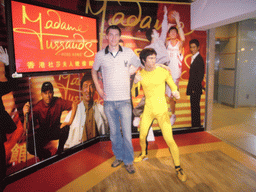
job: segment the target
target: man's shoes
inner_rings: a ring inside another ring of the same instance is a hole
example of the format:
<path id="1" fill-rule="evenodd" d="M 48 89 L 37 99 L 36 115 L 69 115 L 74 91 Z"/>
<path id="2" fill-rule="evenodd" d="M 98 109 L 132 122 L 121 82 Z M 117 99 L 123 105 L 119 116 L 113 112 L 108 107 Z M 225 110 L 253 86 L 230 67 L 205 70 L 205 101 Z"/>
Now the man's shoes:
<path id="1" fill-rule="evenodd" d="M 140 122 L 140 117 L 134 117 L 133 124 L 134 127 L 138 127 Z"/>
<path id="2" fill-rule="evenodd" d="M 111 167 L 116 167 L 120 165 L 123 161 L 121 160 L 116 159 L 111 165 Z"/>
<path id="3" fill-rule="evenodd" d="M 132 174 L 135 173 L 135 169 L 133 165 L 134 164 L 128 164 L 126 165 L 125 166 L 125 167 L 128 173 Z"/>
<path id="4" fill-rule="evenodd" d="M 171 125 L 173 126 L 176 120 L 176 115 L 174 114 L 173 113 L 170 119 Z"/>
<path id="5" fill-rule="evenodd" d="M 143 161 L 148 159 L 148 157 L 149 156 L 140 154 L 139 156 L 134 159 L 134 161 L 135 163 Z"/>
<path id="6" fill-rule="evenodd" d="M 183 182 L 185 182 L 187 180 L 187 176 L 184 172 L 182 168 L 177 168 L 176 171 L 177 177 Z"/>

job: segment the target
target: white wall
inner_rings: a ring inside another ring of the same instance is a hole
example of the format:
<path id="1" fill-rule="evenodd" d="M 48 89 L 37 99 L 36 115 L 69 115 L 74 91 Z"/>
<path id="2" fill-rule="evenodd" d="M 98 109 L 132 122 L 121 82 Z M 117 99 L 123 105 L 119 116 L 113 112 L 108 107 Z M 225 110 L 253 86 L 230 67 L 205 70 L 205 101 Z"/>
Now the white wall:
<path id="1" fill-rule="evenodd" d="M 191 29 L 196 30 L 207 30 L 213 28 L 214 28 L 247 19 L 256 17 L 256 0 L 195 0 L 195 2 L 191 3 Z"/>
<path id="2" fill-rule="evenodd" d="M 237 61 L 237 74 L 236 83 L 237 81 L 236 105 L 237 107 L 248 106 L 256 106 L 256 19 L 250 19 L 248 20 L 239 22 L 238 29 L 238 36 L 239 42 L 238 40 Z"/>
<path id="3" fill-rule="evenodd" d="M 218 74 L 218 99 L 217 99 L 219 103 L 223 103 L 227 104 L 231 106 L 235 106 L 235 85 L 236 79 L 235 81 L 236 63 L 236 55 L 237 49 L 236 51 L 237 37 L 237 23 L 234 23 L 227 25 L 216 28 L 215 39 L 223 40 L 225 41 L 220 41 L 219 45 L 218 46 L 218 51 L 216 51 L 216 55 L 214 56 L 218 57 L 219 61 L 218 72 L 216 71 Z"/>

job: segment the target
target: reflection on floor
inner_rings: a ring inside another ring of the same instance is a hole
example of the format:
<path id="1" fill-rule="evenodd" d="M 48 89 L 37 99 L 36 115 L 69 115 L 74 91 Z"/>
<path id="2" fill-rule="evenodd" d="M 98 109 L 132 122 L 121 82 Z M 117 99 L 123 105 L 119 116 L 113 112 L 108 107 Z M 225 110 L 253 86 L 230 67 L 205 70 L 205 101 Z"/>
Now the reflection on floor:
<path id="1" fill-rule="evenodd" d="M 183 162 L 183 168 L 189 176 L 188 180 L 184 183 L 179 180 L 176 175 L 175 172 L 171 157 L 169 156 L 155 158 L 151 158 L 145 161 L 135 164 L 137 173 L 133 175 L 127 174 L 126 170 L 123 168 L 118 169 L 103 180 L 91 188 L 88 192 L 103 191 L 177 191 L 181 192 L 186 191 L 192 191 L 196 192 L 201 191 L 207 192 L 218 191 L 255 191 L 256 183 L 255 184 L 256 173 L 241 164 L 219 150 L 215 150 L 209 151 L 202 152 L 181 154 L 181 162 Z M 59 191 L 63 191 L 67 188 L 64 188 Z M 235 173 L 239 173 L 239 178 Z M 239 179 L 243 177 L 243 181 Z"/>
<path id="2" fill-rule="evenodd" d="M 62 192 L 71 191 L 153 191 L 231 191 L 256 191 L 256 160 L 249 155 L 237 149 L 206 132 L 193 133 L 178 135 L 174 135 L 174 139 L 179 147 L 181 159 L 181 163 L 188 176 L 188 180 L 184 183 L 177 180 L 169 151 L 163 137 L 156 137 L 154 142 L 149 142 L 149 161 L 135 164 L 136 173 L 131 175 L 127 173 L 123 165 L 113 169 L 110 164 L 115 160 L 111 151 L 111 143 L 108 141 L 101 142 L 87 148 L 73 155 L 40 170 L 11 184 L 6 187 L 5 192 L 10 191 L 50 191 L 48 192 L 58 191 Z M 140 152 L 139 139 L 132 139 L 136 157 Z"/>
<path id="3" fill-rule="evenodd" d="M 216 103 L 215 102 L 213 110 L 213 120 L 212 129 L 208 132 L 212 134 L 224 141 L 243 150 L 256 158 L 256 107 L 250 107 L 236 108 Z"/>

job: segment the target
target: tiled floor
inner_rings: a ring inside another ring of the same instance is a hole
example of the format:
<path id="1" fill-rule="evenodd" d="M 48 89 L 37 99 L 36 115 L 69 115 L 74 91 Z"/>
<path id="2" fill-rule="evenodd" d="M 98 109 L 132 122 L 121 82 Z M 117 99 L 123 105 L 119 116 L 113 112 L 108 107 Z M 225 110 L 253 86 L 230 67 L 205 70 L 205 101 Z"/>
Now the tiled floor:
<path id="1" fill-rule="evenodd" d="M 212 128 L 209 132 L 224 141 L 239 148 L 239 149 L 243 150 L 256 158 L 256 107 L 248 107 L 236 108 L 216 103 L 215 102 L 213 112 L 213 121 Z"/>

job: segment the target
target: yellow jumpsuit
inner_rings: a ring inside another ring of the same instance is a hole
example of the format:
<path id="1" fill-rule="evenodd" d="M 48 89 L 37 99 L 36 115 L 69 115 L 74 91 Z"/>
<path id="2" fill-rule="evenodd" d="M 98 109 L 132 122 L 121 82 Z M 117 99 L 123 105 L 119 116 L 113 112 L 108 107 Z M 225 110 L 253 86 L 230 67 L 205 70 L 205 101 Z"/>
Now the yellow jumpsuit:
<path id="1" fill-rule="evenodd" d="M 172 91 L 177 91 L 177 87 L 168 71 L 160 67 L 156 67 L 156 69 L 152 71 L 145 71 L 143 68 L 140 73 L 142 78 L 141 83 L 146 98 L 144 111 L 142 115 L 140 127 L 140 144 L 142 152 L 142 155 L 146 155 L 146 138 L 152 121 L 156 118 L 161 129 L 164 138 L 169 148 L 173 158 L 175 166 L 180 166 L 179 154 L 179 150 L 173 138 L 172 128 L 169 117 L 168 112 L 168 108 L 165 96 L 165 82 L 169 85 Z"/>

